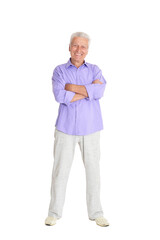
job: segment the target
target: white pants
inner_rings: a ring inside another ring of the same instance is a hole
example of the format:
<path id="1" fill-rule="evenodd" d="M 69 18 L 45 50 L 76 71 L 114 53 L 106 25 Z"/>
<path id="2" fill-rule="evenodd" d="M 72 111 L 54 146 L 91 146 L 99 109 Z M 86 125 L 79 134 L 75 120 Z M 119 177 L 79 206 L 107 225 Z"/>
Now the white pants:
<path id="1" fill-rule="evenodd" d="M 103 213 L 100 201 L 100 171 L 99 167 L 100 153 L 100 131 L 87 135 L 83 136 L 69 135 L 55 129 L 54 150 L 54 162 L 52 174 L 51 195 L 51 200 L 50 202 L 48 216 L 52 216 L 57 218 L 61 218 L 62 214 L 63 207 L 65 199 L 66 188 L 70 170 L 74 156 L 75 147 L 77 142 L 79 144 L 85 169 L 86 177 L 86 195 L 88 214 L 89 219 L 93 220 L 98 217 L 103 215 Z"/>

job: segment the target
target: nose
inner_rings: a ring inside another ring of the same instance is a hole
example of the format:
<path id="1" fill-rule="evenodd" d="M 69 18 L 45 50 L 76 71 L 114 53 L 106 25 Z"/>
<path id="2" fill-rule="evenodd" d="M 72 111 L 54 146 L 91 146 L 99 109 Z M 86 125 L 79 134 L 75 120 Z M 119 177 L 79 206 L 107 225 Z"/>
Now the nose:
<path id="1" fill-rule="evenodd" d="M 77 46 L 77 50 L 76 48 L 77 52 L 80 52 L 80 46 Z"/>

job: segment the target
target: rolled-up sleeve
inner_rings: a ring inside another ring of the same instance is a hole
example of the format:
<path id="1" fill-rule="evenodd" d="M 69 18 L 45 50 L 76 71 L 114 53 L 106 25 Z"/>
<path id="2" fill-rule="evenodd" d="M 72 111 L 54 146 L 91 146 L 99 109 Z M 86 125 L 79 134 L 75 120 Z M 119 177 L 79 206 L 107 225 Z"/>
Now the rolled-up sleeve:
<path id="1" fill-rule="evenodd" d="M 96 99 L 94 100 L 99 99 L 103 96 L 105 88 L 107 83 L 105 79 L 102 74 L 102 71 L 97 67 L 99 66 L 95 65 L 93 79 L 93 81 L 97 79 L 98 79 L 103 83 L 101 84 L 97 83 L 93 84 L 88 84 L 84 85 L 86 88 L 88 94 L 88 98 L 85 99 L 87 99 L 91 101 L 91 100 Z"/>
<path id="2" fill-rule="evenodd" d="M 72 99 L 75 94 L 74 92 L 69 91 L 65 90 L 65 81 L 64 81 L 60 71 L 61 70 L 57 68 L 59 67 L 56 67 L 53 73 L 52 80 L 52 88 L 54 95 L 56 101 L 60 103 L 62 103 L 66 105 L 70 105 Z"/>

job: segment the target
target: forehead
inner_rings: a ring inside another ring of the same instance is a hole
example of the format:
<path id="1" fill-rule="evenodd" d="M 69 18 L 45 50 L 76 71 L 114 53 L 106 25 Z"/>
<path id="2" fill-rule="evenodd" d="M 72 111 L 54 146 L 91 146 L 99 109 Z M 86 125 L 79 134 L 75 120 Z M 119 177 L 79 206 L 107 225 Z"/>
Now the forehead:
<path id="1" fill-rule="evenodd" d="M 72 44 L 75 43 L 79 44 L 88 45 L 88 39 L 81 37 L 74 37 L 72 40 Z"/>

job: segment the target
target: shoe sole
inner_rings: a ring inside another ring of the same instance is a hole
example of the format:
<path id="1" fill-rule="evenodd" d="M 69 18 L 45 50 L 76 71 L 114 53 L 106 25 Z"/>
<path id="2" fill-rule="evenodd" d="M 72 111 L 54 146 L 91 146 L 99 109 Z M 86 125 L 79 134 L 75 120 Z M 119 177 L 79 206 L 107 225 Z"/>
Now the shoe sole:
<path id="1" fill-rule="evenodd" d="M 95 223 L 99 226 L 104 227 L 108 227 L 109 225 L 110 224 L 106 225 L 102 225 Z"/>
<path id="2" fill-rule="evenodd" d="M 57 223 L 51 224 L 47 224 L 45 223 L 46 226 L 52 226 L 56 224 Z"/>

